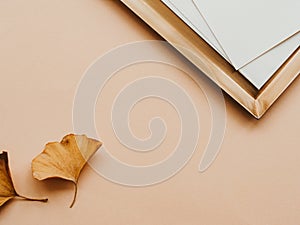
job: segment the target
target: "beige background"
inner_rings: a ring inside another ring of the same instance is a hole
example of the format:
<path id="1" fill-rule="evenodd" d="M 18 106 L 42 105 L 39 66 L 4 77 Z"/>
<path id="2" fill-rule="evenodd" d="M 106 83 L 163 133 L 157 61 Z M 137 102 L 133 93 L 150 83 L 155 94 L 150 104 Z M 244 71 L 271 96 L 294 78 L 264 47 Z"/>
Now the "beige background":
<path id="1" fill-rule="evenodd" d="M 197 168 L 209 135 L 210 123 L 210 116 L 204 94 L 191 78 L 172 68 L 156 68 L 163 71 L 162 75 L 181 85 L 192 98 L 201 115 L 200 121 L 203 132 L 194 155 L 185 168 L 172 178 L 158 185 L 142 188 L 135 188 L 118 185 L 101 178 L 91 167 L 86 167 L 81 176 L 77 201 L 73 209 L 68 209 L 73 193 L 73 186 L 67 182 L 56 180 L 41 182 L 34 180 L 31 175 L 30 165 L 31 159 L 42 150 L 45 143 L 61 139 L 67 133 L 72 132 L 72 105 L 77 86 L 87 67 L 99 56 L 119 45 L 135 41 L 160 39 L 155 33 L 117 1 L 103 0 L 49 0 L 2 0 L 0 5 L 0 148 L 8 150 L 11 168 L 16 187 L 20 193 L 32 196 L 47 196 L 50 200 L 47 204 L 21 201 L 11 201 L 0 209 L 0 224 L 11 225 L 26 224 L 30 225 L 79 224 L 116 224 L 144 225 L 163 224 L 244 225 L 294 225 L 300 223 L 300 182 L 299 178 L 300 164 L 299 137 L 300 119 L 299 91 L 300 79 L 296 80 L 262 119 L 257 121 L 229 97 L 225 96 L 227 111 L 227 126 L 223 144 L 219 156 L 210 168 L 204 173 L 199 173 Z M 116 156 L 127 163 L 145 165 L 162 159 L 170 153 L 178 136 L 178 132 L 170 132 L 163 146 L 149 155 L 131 153 L 127 154 L 115 139 L 107 117 L 109 111 L 107 107 L 115 90 L 107 88 L 103 93 L 104 100 L 97 102 L 96 121 L 98 132 L 102 134 L 104 143 L 111 148 Z M 178 131 L 178 118 L 172 108 L 164 102 L 152 99 L 139 104 L 131 113 L 132 125 L 136 134 L 140 137 L 147 137 L 149 131 L 145 129 L 149 119 L 157 115 L 164 117 L 171 131 Z M 152 66 L 146 65 L 142 68 L 128 68 L 119 74 L 120 80 L 112 80 L 111 87 L 118 88 Z"/>

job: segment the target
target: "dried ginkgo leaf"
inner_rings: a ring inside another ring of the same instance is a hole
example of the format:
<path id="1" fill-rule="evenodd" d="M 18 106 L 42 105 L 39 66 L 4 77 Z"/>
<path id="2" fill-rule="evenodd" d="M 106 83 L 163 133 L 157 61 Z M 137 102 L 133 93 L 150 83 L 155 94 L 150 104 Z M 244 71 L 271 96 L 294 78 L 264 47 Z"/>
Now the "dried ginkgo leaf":
<path id="1" fill-rule="evenodd" d="M 9 168 L 8 160 L 8 156 L 7 152 L 2 152 L 0 155 L 0 206 L 1 206 L 10 200 L 17 197 L 25 200 L 34 201 L 40 201 L 45 202 L 49 199 L 34 199 L 22 196 L 17 193 L 14 187 Z"/>
<path id="2" fill-rule="evenodd" d="M 72 203 L 71 202 L 70 208 L 74 205 L 77 193 L 77 184 L 80 173 L 83 168 L 92 155 L 99 149 L 102 144 L 101 142 L 90 138 L 84 135 L 79 135 L 69 134 L 63 138 L 61 142 L 53 142 L 46 144 L 45 148 L 42 153 L 32 160 L 32 170 L 34 178 L 41 180 L 52 178 L 59 178 L 74 182 L 75 187 L 75 191 Z"/>

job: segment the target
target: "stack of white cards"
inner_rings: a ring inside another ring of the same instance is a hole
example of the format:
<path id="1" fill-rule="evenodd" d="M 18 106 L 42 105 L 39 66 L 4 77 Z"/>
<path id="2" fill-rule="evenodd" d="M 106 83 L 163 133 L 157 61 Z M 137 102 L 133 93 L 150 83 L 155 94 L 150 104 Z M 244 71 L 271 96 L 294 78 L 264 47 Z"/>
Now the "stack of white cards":
<path id="1" fill-rule="evenodd" d="M 257 89 L 261 89 L 262 87 L 291 55 L 300 45 L 300 0 L 227 0 L 223 1 L 217 0 L 162 0 L 168 7 L 221 55 L 237 70 L 251 82 Z"/>

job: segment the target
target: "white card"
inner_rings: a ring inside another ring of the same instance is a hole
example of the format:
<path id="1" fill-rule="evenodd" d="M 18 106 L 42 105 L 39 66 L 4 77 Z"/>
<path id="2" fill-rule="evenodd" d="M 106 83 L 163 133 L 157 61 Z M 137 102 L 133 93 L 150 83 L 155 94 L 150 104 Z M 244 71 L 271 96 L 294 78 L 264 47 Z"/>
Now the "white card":
<path id="1" fill-rule="evenodd" d="M 261 89 L 261 88 L 272 76 L 289 57 L 298 47 L 300 42 L 300 32 L 290 38 L 261 56 L 245 66 L 240 69 L 239 68 L 239 72 L 249 80 L 257 89 Z"/>
<path id="2" fill-rule="evenodd" d="M 296 50 L 299 45 L 300 41 L 300 33 L 298 33 L 282 43 L 283 44 L 278 45 L 256 59 L 239 69 L 239 70 L 256 88 L 260 89 L 265 83 L 276 71 L 292 53 L 292 52 Z M 185 0 L 184 2 L 181 0 L 162 0 L 165 4 L 196 32 L 216 50 L 221 55 L 228 61 L 230 62 L 223 50 L 219 44 L 211 30 L 209 28 L 206 22 L 198 10 L 195 10 L 195 6 L 192 0 Z"/>
<path id="3" fill-rule="evenodd" d="M 224 1 L 214 0 L 193 0 L 196 5 L 203 16 L 235 68 L 239 69 L 264 53 L 282 42 L 296 33 L 300 30 L 300 0 L 294 0 L 228 0 Z"/>
<path id="4" fill-rule="evenodd" d="M 231 63 L 228 57 L 220 45 L 212 32 L 206 23 L 206 22 L 199 13 L 199 12 L 192 1 L 193 0 L 188 0 L 184 1 L 180 0 L 161 0 L 190 27 L 209 44 L 221 55 L 229 62 Z"/>

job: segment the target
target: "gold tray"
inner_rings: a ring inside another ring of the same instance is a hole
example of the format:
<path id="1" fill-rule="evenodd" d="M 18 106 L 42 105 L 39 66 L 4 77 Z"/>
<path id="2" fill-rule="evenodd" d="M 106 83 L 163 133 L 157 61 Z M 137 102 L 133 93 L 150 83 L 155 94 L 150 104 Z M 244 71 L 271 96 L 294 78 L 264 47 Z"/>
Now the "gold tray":
<path id="1" fill-rule="evenodd" d="M 237 71 L 221 56 L 166 6 L 159 0 L 119 0 L 122 2 L 174 47 L 212 80 L 247 110 L 257 119 L 261 118 L 268 109 L 289 85 L 300 73 L 300 49 L 299 47 L 273 75 L 269 81 L 258 91 L 242 74 Z"/>

